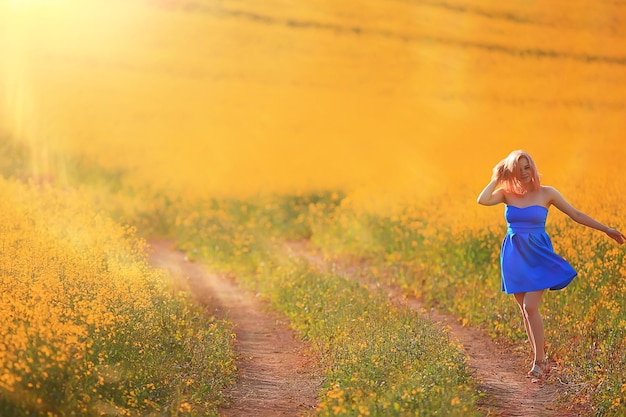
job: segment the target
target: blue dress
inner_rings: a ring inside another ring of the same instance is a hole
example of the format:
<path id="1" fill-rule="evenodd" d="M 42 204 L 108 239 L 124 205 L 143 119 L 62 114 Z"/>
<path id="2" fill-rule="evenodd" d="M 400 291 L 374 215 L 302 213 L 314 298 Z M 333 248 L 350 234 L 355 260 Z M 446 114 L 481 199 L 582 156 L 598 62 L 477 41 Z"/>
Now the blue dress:
<path id="1" fill-rule="evenodd" d="M 500 260 L 502 277 L 502 291 L 508 294 L 548 289 L 557 290 L 565 288 L 575 277 L 577 273 L 567 261 L 555 253 L 550 239 L 545 230 L 545 224 L 548 212 L 547 208 L 539 205 L 535 205 L 523 208 L 507 205 L 505 209 L 505 217 L 508 227 L 507 233 L 502 243 Z"/>

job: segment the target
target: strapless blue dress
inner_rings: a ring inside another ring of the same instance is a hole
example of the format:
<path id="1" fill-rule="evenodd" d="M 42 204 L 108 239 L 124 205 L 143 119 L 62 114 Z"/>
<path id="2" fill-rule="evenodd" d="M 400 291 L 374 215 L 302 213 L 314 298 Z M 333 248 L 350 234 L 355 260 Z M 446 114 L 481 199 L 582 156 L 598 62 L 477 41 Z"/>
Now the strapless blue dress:
<path id="1" fill-rule="evenodd" d="M 509 294 L 549 289 L 554 290 L 560 290 L 570 284 L 577 274 L 576 270 L 564 259 L 555 253 L 550 239 L 545 230 L 545 224 L 548 212 L 548 208 L 538 205 L 521 208 L 507 205 L 505 209 L 505 217 L 508 227 L 507 233 L 502 243 L 500 260 L 502 279 L 502 291 Z"/>

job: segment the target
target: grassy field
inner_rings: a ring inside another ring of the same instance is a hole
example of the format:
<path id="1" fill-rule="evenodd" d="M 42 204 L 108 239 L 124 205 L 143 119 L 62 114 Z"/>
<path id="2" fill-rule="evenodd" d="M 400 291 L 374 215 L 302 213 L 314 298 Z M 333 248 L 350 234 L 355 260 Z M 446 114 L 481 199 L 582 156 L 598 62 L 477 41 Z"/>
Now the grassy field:
<path id="1" fill-rule="evenodd" d="M 345 256 L 382 272 L 374 278 L 393 284 L 525 351 L 524 335 L 513 300 L 499 293 L 498 250 L 505 228 L 501 210 L 476 206 L 475 197 L 489 179 L 491 168 L 512 149 L 523 148 L 534 156 L 545 184 L 556 186 L 572 204 L 605 223 L 624 231 L 623 135 L 625 123 L 626 8 L 618 3 L 564 2 L 531 5 L 494 2 L 329 2 L 149 1 L 0 1 L 0 133 L 3 231 L 2 280 L 7 301 L 2 321 L 2 408 L 25 414 L 211 413 L 222 403 L 221 391 L 232 379 L 229 323 L 197 318 L 198 308 L 145 264 L 140 237 L 168 236 L 191 255 L 236 275 L 243 284 L 257 289 L 324 353 L 327 380 L 318 411 L 322 415 L 456 414 L 475 413 L 477 393 L 462 357 L 439 330 L 340 277 L 319 273 L 284 255 L 282 241 L 309 239 L 328 257 Z M 564 382 L 574 387 L 563 400 L 587 408 L 592 415 L 624 415 L 626 323 L 624 250 L 601 234 L 584 228 L 552 209 L 547 226 L 556 248 L 580 273 L 567 290 L 546 295 L 544 308 L 549 353 L 563 369 Z M 189 364 L 184 376 L 158 365 L 165 360 Z M 169 343 L 167 350 L 147 350 L 144 342 Z M 215 385 L 191 374 L 220 375 Z M 70 269 L 74 287 L 63 286 Z"/>
<path id="2" fill-rule="evenodd" d="M 235 371 L 231 348 L 232 332 L 228 324 L 213 319 L 191 301 L 190 295 L 167 277 L 150 268 L 145 259 L 145 244 L 130 227 L 122 227 L 110 219 L 107 214 L 95 209 L 77 190 L 2 179 L 0 214 L 2 220 L 0 285 L 2 289 L 0 332 L 2 336 L 0 347 L 0 412 L 4 415 L 20 416 L 101 415 L 198 415 L 215 414 L 223 400 L 222 389 L 231 383 Z"/>
<path id="3" fill-rule="evenodd" d="M 316 288 L 326 289 L 321 277 L 317 277 L 312 288 L 306 274 L 302 272 L 293 283 L 289 267 L 278 267 L 266 258 L 285 239 L 309 239 L 321 248 L 327 258 L 351 256 L 355 267 L 366 263 L 368 271 L 380 271 L 373 279 L 400 287 L 441 310 L 452 313 L 464 324 L 485 328 L 494 338 L 507 341 L 530 357 L 518 310 L 513 300 L 501 294 L 498 264 L 498 251 L 503 232 L 500 224 L 485 222 L 483 227 L 472 229 L 454 219 L 431 221 L 427 213 L 435 214 L 432 207 L 404 207 L 403 211 L 392 215 L 373 214 L 341 205 L 345 200 L 335 193 L 310 196 L 271 198 L 267 200 L 211 201 L 210 206 L 195 206 L 191 212 L 177 211 L 180 217 L 173 234 L 184 249 L 236 273 L 241 277 L 253 276 L 252 286 L 273 299 L 279 297 L 279 309 L 311 312 L 305 316 L 309 327 L 323 306 L 322 316 L 332 321 L 333 307 Z M 584 229 L 563 216 L 554 213 L 548 229 L 559 251 L 570 260 L 579 273 L 577 280 L 565 291 L 547 294 L 543 308 L 549 354 L 562 369 L 561 382 L 572 386 L 567 398 L 559 399 L 582 406 L 600 415 L 619 415 L 623 413 L 624 372 L 623 349 L 626 332 L 624 296 L 626 288 L 623 250 L 602 234 Z M 606 221 L 621 226 L 619 206 L 616 202 L 602 211 Z M 393 317 L 392 308 L 384 307 L 389 317 Z M 360 339 L 351 334 L 351 340 L 361 343 Z M 310 297 L 316 309 L 306 303 Z M 406 343 L 416 337 L 407 335 Z M 352 299 L 346 303 L 351 306 L 356 302 Z M 616 191 L 607 196 L 620 196 Z M 333 288 L 332 294 L 343 293 Z M 312 330 L 305 326 L 306 335 Z"/>

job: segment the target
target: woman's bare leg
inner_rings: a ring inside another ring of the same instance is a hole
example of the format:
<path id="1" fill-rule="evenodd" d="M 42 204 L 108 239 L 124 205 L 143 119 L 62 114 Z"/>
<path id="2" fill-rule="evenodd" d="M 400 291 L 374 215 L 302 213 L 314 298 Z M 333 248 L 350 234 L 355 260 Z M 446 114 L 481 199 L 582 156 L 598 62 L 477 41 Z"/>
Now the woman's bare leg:
<path id="1" fill-rule="evenodd" d="M 545 345 L 543 321 L 539 311 L 539 307 L 542 299 L 543 290 L 531 292 L 514 294 L 515 299 L 519 306 L 524 320 L 524 325 L 530 342 L 533 349 L 535 364 L 543 363 L 545 356 L 544 343 Z"/>
<path id="2" fill-rule="evenodd" d="M 532 336 L 534 344 L 534 360 L 535 364 L 544 362 L 545 356 L 544 343 L 545 345 L 544 334 L 544 330 L 543 321 L 539 309 L 541 302 L 543 291 L 542 289 L 541 291 L 527 292 L 524 297 L 524 310 Z"/>
<path id="3" fill-rule="evenodd" d="M 528 321 L 527 317 L 524 311 L 524 297 L 526 293 L 515 293 L 514 296 L 519 308 L 523 318 L 523 321 L 527 336 L 534 354 L 535 349 L 534 347 L 535 345 L 530 327 Z"/>

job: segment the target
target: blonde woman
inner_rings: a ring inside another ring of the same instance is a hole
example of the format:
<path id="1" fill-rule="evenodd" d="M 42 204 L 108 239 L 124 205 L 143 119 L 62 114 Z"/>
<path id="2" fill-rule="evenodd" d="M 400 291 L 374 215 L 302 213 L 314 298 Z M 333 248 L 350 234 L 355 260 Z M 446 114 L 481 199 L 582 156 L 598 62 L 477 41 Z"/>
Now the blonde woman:
<path id="1" fill-rule="evenodd" d="M 547 372 L 547 357 L 544 349 L 544 331 L 543 322 L 539 309 L 543 293 L 546 289 L 555 290 L 564 289 L 578 274 L 567 261 L 554 252 L 549 236 L 545 233 L 545 223 L 550 205 L 554 206 L 578 223 L 603 232 L 620 244 L 624 243 L 626 238 L 622 233 L 599 222 L 574 207 L 553 187 L 541 185 L 539 175 L 535 163 L 529 154 L 521 150 L 515 150 L 495 166 L 490 183 L 484 188 L 478 197 L 477 202 L 482 205 L 490 206 L 505 203 L 505 218 L 509 227 L 502 243 L 500 259 L 503 291 L 513 295 L 522 313 L 525 328 L 534 353 L 534 360 L 532 368 L 528 373 L 535 383 Z"/>

